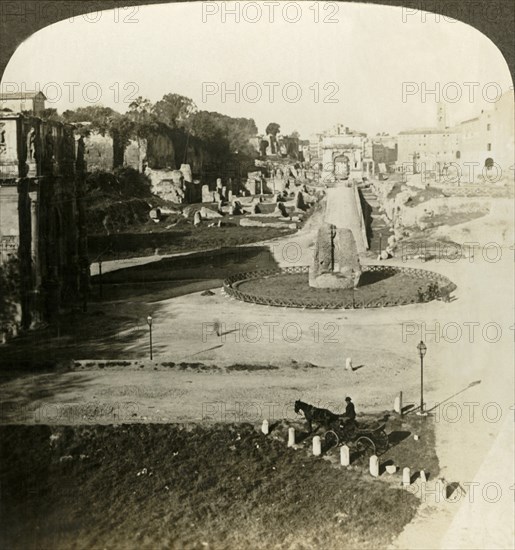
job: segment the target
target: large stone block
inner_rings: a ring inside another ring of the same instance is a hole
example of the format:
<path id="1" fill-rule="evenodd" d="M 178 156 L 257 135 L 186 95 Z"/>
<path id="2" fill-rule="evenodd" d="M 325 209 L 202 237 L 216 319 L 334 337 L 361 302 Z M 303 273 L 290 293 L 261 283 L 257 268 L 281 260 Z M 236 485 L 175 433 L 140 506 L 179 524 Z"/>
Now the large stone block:
<path id="1" fill-rule="evenodd" d="M 309 274 L 309 285 L 318 288 L 350 289 L 357 287 L 362 272 L 355 240 L 351 229 L 339 229 L 325 223 L 318 231 L 313 262 Z"/>
<path id="2" fill-rule="evenodd" d="M 213 192 L 209 190 L 209 186 L 205 184 L 203 185 L 202 186 L 202 202 L 204 203 L 213 202 Z"/>

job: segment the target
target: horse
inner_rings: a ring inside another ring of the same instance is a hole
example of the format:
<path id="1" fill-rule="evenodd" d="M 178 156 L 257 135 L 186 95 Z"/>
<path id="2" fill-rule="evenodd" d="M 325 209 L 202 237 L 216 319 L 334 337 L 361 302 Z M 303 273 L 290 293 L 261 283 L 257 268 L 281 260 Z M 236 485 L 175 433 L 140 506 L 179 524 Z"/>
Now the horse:
<path id="1" fill-rule="evenodd" d="M 318 423 L 318 428 L 323 425 L 326 429 L 330 429 L 333 423 L 340 420 L 342 415 L 338 415 L 332 412 L 327 409 L 319 408 L 299 400 L 296 400 L 294 406 L 295 413 L 299 414 L 299 411 L 302 411 L 306 420 L 308 428 L 310 433 L 313 432 L 313 423 Z"/>

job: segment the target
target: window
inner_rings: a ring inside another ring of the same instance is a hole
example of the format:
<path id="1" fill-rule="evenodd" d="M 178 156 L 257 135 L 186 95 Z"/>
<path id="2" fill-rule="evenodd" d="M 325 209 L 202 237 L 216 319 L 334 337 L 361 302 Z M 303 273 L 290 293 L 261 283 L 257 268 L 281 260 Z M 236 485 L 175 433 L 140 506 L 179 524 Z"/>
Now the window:
<path id="1" fill-rule="evenodd" d="M 491 143 L 488 143 L 487 146 L 487 151 L 491 151 Z"/>
<path id="2" fill-rule="evenodd" d="M 490 131 L 491 129 L 491 125 L 489 122 L 487 125 L 487 131 Z"/>
<path id="3" fill-rule="evenodd" d="M 460 159 L 461 158 L 461 154 L 460 151 L 456 151 L 456 159 Z"/>

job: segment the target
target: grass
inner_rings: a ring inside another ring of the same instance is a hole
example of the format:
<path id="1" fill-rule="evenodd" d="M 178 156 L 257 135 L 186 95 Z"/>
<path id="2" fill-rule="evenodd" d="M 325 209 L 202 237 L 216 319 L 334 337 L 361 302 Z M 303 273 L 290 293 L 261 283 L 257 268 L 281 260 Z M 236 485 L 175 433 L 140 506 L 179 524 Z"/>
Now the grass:
<path id="1" fill-rule="evenodd" d="M 244 271 L 275 268 L 277 264 L 268 247 L 258 246 L 247 247 L 225 247 L 220 250 L 201 252 L 182 257 L 165 258 L 158 261 L 102 274 L 102 297 L 100 293 L 99 276 L 92 278 L 93 286 L 91 300 L 96 302 L 129 300 L 155 302 L 194 292 L 221 287 L 224 279 L 231 275 Z"/>
<path id="2" fill-rule="evenodd" d="M 237 285 L 237 290 L 255 296 L 263 296 L 276 299 L 286 298 L 303 303 L 307 301 L 322 304 L 342 299 L 351 299 L 354 292 L 354 299 L 367 302 L 385 297 L 392 301 L 403 299 L 417 301 L 419 288 L 427 286 L 429 279 L 425 282 L 403 273 L 389 275 L 367 272 L 362 275 L 359 286 L 355 290 L 323 289 L 309 287 L 308 273 L 296 274 L 284 274 L 256 279 L 245 280 Z"/>
<path id="3" fill-rule="evenodd" d="M 388 424 L 390 435 L 391 446 L 388 451 L 381 456 L 381 462 L 394 462 L 402 471 L 402 467 L 410 467 L 412 474 L 424 469 L 428 479 L 433 480 L 438 476 L 440 468 L 438 458 L 435 451 L 435 440 L 433 420 L 429 417 L 419 417 L 412 413 L 400 418 L 396 416 L 390 418 Z M 413 439 L 414 435 L 420 436 L 418 442 Z"/>
<path id="4" fill-rule="evenodd" d="M 294 233 L 294 229 L 283 228 L 253 227 L 205 227 L 184 229 L 180 228 L 159 232 L 149 229 L 147 233 L 120 233 L 109 235 L 94 235 L 88 236 L 88 248 L 90 256 L 94 261 L 100 254 L 103 261 L 154 255 L 157 248 L 160 255 L 212 249 L 227 246 L 237 246 L 271 239 Z"/>
<path id="5" fill-rule="evenodd" d="M 92 426 L 91 427 L 1 426 L 1 543 L 4 548 L 28 550 L 38 548 L 68 549 L 79 548 L 245 548 L 261 549 L 276 548 L 385 548 L 414 516 L 418 502 L 413 495 L 356 471 L 333 467 L 328 461 L 315 458 L 302 450 L 287 449 L 284 440 L 264 436 L 250 424 L 201 426 L 151 425 Z"/>

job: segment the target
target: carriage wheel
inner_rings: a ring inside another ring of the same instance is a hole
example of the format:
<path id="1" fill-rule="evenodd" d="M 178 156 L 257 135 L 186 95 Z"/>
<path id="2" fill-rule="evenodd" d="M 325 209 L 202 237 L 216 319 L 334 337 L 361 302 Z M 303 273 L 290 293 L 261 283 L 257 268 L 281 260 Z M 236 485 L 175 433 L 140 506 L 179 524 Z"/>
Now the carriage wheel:
<path id="1" fill-rule="evenodd" d="M 383 453 L 387 451 L 389 447 L 389 440 L 388 436 L 384 430 L 382 430 L 377 434 L 376 441 L 376 446 L 379 452 Z"/>
<path id="2" fill-rule="evenodd" d="M 369 457 L 376 454 L 376 447 L 373 441 L 369 437 L 363 436 L 356 440 L 356 448 L 362 457 Z"/>
<path id="3" fill-rule="evenodd" d="M 326 446 L 327 449 L 338 446 L 340 442 L 339 438 L 336 432 L 332 430 L 330 430 L 326 432 L 324 437 Z"/>

